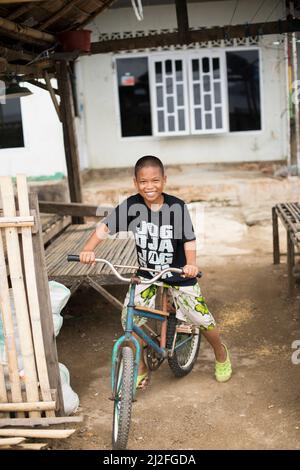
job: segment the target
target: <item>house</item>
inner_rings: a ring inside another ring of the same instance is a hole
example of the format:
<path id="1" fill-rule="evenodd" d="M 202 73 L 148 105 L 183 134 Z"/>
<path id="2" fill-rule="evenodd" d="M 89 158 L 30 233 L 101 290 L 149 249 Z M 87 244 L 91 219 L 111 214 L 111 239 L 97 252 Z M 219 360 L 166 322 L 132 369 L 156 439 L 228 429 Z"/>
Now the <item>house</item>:
<path id="1" fill-rule="evenodd" d="M 158 155 L 167 164 L 286 160 L 289 153 L 288 129 L 289 123 L 287 85 L 287 49 L 285 36 L 274 35 L 236 39 L 227 38 L 225 33 L 224 39 L 185 46 L 172 46 L 116 53 L 98 54 L 82 57 L 77 61 L 78 89 L 81 122 L 85 131 L 89 168 L 127 167 L 133 165 L 138 156 L 149 154 Z M 171 31 L 177 26 L 175 5 L 173 1 L 143 1 L 144 21 L 138 21 L 129 1 L 116 2 L 88 25 L 92 32 L 92 41 L 133 37 Z M 256 22 L 260 23 L 279 20 L 285 17 L 285 1 L 241 0 L 237 1 L 188 1 L 189 26 L 193 29 L 218 25 L 244 24 Z"/>
<path id="2" fill-rule="evenodd" d="M 0 77 L 12 72 L 34 85 L 34 95 L 8 102 L 0 107 L 0 138 L 1 174 L 13 174 L 22 171 L 34 176 L 68 172 L 72 201 L 81 201 L 78 168 L 100 169 L 131 167 L 139 156 L 146 154 L 156 154 L 167 164 L 185 164 L 194 163 L 291 161 L 289 95 L 291 91 L 290 59 L 291 53 L 289 37 L 300 29 L 299 21 L 294 14 L 286 20 L 289 11 L 284 0 L 197 0 L 181 0 L 142 0 L 144 20 L 138 21 L 130 0 L 73 1 L 59 0 L 42 8 L 32 2 L 25 6 L 9 5 L 2 7 L 3 13 L 2 26 L 8 35 L 8 39 L 0 32 L 0 59 Z M 92 31 L 91 53 L 81 53 L 75 61 L 71 53 L 62 53 L 56 50 L 58 32 L 86 28 Z M 71 83 L 71 76 L 76 81 L 71 102 L 67 96 L 72 85 L 67 84 L 64 91 L 52 89 L 52 100 L 58 108 L 55 92 L 67 100 L 58 116 L 48 94 L 49 88 L 40 81 L 46 71 L 60 83 L 59 88 L 64 87 L 64 76 Z M 13 37 L 17 37 L 23 50 L 16 50 L 12 44 Z M 39 57 L 48 51 L 48 61 Z M 76 145 L 73 136 L 72 127 L 76 128 Z M 61 72 L 58 74 L 55 64 L 59 63 Z M 5 69 L 1 75 L 2 61 Z M 71 103 L 75 97 L 75 106 Z"/>

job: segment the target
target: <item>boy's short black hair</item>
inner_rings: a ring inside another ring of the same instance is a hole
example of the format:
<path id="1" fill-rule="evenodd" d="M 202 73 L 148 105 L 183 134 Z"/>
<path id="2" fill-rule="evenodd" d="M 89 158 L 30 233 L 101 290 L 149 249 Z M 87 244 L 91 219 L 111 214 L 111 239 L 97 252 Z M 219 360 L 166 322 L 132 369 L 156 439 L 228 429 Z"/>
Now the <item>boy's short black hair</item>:
<path id="1" fill-rule="evenodd" d="M 164 168 L 163 164 L 160 159 L 154 156 L 149 155 L 141 157 L 137 162 L 136 161 L 134 172 L 136 178 L 138 173 L 142 168 L 151 166 L 158 167 L 159 167 L 163 176 L 164 176 Z"/>

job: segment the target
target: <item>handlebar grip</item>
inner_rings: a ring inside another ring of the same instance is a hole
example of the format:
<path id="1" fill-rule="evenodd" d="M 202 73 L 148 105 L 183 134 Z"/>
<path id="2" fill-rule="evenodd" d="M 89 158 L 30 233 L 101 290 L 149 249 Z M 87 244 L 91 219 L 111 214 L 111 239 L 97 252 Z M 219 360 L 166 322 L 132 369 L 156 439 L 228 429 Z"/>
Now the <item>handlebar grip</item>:
<path id="1" fill-rule="evenodd" d="M 70 262 L 80 262 L 80 256 L 78 255 L 73 255 L 69 254 L 71 255 L 67 255 L 67 261 Z"/>

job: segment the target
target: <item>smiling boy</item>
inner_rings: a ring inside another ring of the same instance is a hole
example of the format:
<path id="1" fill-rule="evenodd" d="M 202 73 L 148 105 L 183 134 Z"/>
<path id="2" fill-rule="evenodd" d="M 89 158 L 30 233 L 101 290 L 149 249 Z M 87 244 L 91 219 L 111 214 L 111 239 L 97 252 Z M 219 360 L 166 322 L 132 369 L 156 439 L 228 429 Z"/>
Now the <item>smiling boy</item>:
<path id="1" fill-rule="evenodd" d="M 164 282 L 168 284 L 170 288 L 178 317 L 200 327 L 203 334 L 214 350 L 215 356 L 215 376 L 217 381 L 224 382 L 230 379 L 232 372 L 229 354 L 226 346 L 222 343 L 214 318 L 208 309 L 203 297 L 196 277 L 199 270 L 196 260 L 196 239 L 190 216 L 184 201 L 176 197 L 164 193 L 166 178 L 162 162 L 155 156 L 144 156 L 138 160 L 135 166 L 134 183 L 138 192 L 124 201 L 114 209 L 112 213 L 101 222 L 80 253 L 80 261 L 84 263 L 95 263 L 95 247 L 110 234 L 114 234 L 121 231 L 131 231 L 134 235 L 139 265 L 155 270 L 161 270 L 169 267 L 176 268 L 183 268 L 184 277 L 178 274 L 170 273 L 165 274 Z M 154 308 L 157 285 L 153 284 L 147 287 L 140 285 L 136 286 L 135 304 Z M 138 385 L 142 388 L 146 385 L 148 378 L 146 366 L 142 359 L 139 368 Z M 122 323 L 124 327 L 126 308 L 129 298 L 127 293 L 122 313 Z M 137 325 L 141 326 L 147 322 L 145 318 L 134 319 Z M 143 271 L 142 277 L 152 278 L 152 273 Z"/>

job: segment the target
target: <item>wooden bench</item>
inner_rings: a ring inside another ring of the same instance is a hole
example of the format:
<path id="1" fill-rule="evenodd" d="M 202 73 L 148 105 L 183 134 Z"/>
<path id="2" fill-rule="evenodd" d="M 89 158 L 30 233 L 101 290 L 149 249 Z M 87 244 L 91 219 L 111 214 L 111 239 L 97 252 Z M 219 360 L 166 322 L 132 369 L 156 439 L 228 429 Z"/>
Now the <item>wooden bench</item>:
<path id="1" fill-rule="evenodd" d="M 122 309 L 122 303 L 108 292 L 103 285 L 122 284 L 110 270 L 108 266 L 98 263 L 94 266 L 73 262 L 67 262 L 67 254 L 79 254 L 95 227 L 94 223 L 71 225 L 52 243 L 46 248 L 46 260 L 48 276 L 49 280 L 55 280 L 64 284 L 69 287 L 73 294 L 82 283 L 88 284 L 96 290 L 118 309 Z M 115 265 L 137 265 L 135 243 L 132 238 L 115 236 L 114 238 L 108 238 L 97 247 L 95 251 L 97 258 L 105 258 Z M 128 277 L 132 275 L 133 271 L 127 268 L 118 269 L 123 276 Z"/>
<path id="2" fill-rule="evenodd" d="M 280 257 L 282 253 L 280 253 L 279 236 L 278 218 L 280 219 L 287 232 L 287 260 L 288 282 L 289 293 L 293 295 L 295 286 L 295 278 L 299 277 L 295 271 L 295 256 L 300 253 L 300 202 L 290 202 L 286 203 L 280 203 L 275 205 L 272 209 L 273 239 L 273 260 L 274 264 L 280 264 Z"/>

